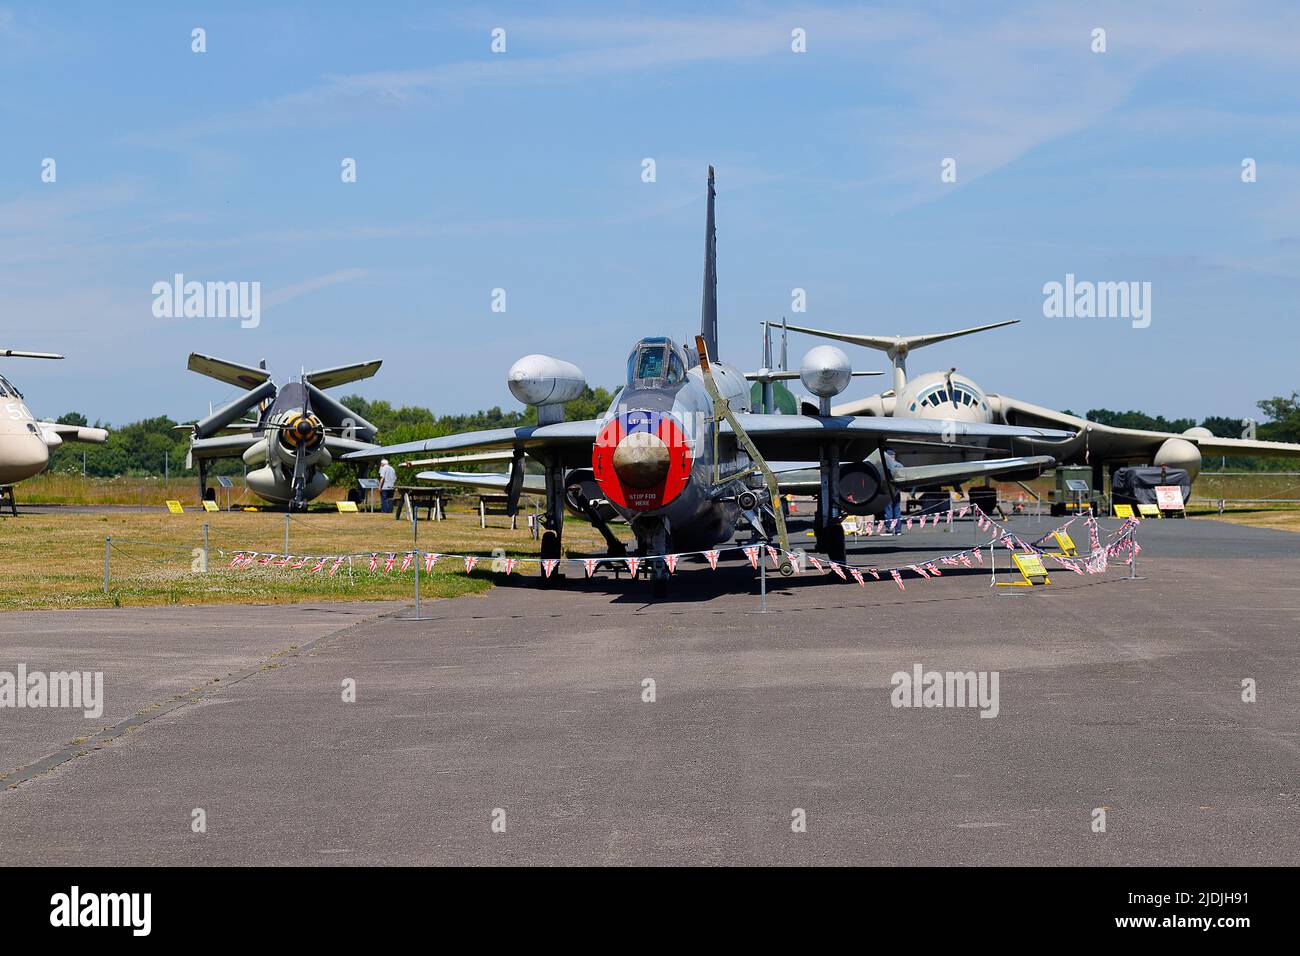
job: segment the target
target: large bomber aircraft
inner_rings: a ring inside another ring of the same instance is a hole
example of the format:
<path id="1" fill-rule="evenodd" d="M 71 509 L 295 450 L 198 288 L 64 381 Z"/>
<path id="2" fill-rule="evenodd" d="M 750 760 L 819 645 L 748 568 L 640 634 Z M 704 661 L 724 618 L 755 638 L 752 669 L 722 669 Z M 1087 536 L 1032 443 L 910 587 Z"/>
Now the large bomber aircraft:
<path id="1" fill-rule="evenodd" d="M 302 373 L 299 379 L 277 387 L 262 361 L 257 368 L 192 352 L 187 365 L 190 370 L 249 390 L 199 421 L 183 427 L 191 430 L 190 460 L 198 463 L 200 496 L 214 497 L 206 482 L 206 463 L 212 459 L 240 457 L 251 469 L 246 476 L 247 486 L 265 501 L 294 510 L 302 510 L 330 484 L 324 469 L 333 461 L 333 455 L 372 448 L 376 427 L 325 393 L 325 389 L 373 376 L 382 363 L 378 360 Z"/>
<path id="2" fill-rule="evenodd" d="M 703 300 L 697 348 L 688 350 L 666 337 L 644 337 L 628 355 L 626 385 L 599 419 L 563 421 L 563 403 L 579 397 L 586 385 L 581 371 L 568 362 L 542 355 L 529 355 L 512 365 L 506 384 L 517 399 L 538 408 L 539 425 L 472 432 L 351 453 L 348 461 L 412 453 L 511 452 L 510 473 L 497 475 L 433 471 L 417 476 L 439 482 L 505 490 L 513 513 L 523 490 L 545 496 L 541 558 L 560 558 L 564 510 L 592 518 L 617 554 L 617 544 L 591 500 L 597 493 L 608 510 L 626 520 L 636 538 L 638 554 L 649 557 L 707 549 L 730 540 L 743 524 L 762 534 L 767 517 L 773 517 L 769 460 L 817 466 L 820 478 L 815 527 L 818 548 L 837 561 L 845 561 L 843 513 L 863 513 L 891 493 L 889 472 L 878 464 L 886 443 L 900 439 L 959 444 L 1017 439 L 1046 445 L 1072 436 L 1068 432 L 977 422 L 858 418 L 830 413 L 830 399 L 850 383 L 852 371 L 840 349 L 824 346 L 811 350 L 803 360 L 800 379 L 821 401 L 818 415 L 759 415 L 750 411 L 750 390 L 744 374 L 718 360 L 714 172 L 708 171 Z M 1008 470 L 1051 464 L 1051 454 L 1000 461 Z M 647 563 L 660 588 L 668 572 L 662 560 Z M 954 481 L 971 472 L 971 464 L 950 465 Z M 527 458 L 541 466 L 541 475 L 524 472 Z M 847 470 L 853 481 L 841 482 Z"/>
<path id="3" fill-rule="evenodd" d="M 1101 489 L 1103 476 L 1126 464 L 1148 464 L 1186 470 L 1195 480 L 1204 456 L 1300 457 L 1300 444 L 1216 437 L 1204 427 L 1194 427 L 1181 434 L 1108 426 L 999 394 L 986 392 L 971 379 L 952 370 L 930 372 L 908 379 L 905 360 L 911 351 L 949 339 L 1018 323 L 1013 320 L 951 332 L 912 336 L 883 336 L 836 332 L 788 325 L 789 330 L 850 343 L 885 352 L 893 365 L 893 389 L 835 406 L 835 414 L 934 420 L 959 419 L 965 421 L 1070 430 L 1074 437 L 1053 450 L 1060 464 L 1087 464 L 1093 467 L 1093 486 Z M 912 452 L 906 458 L 901 450 L 900 457 L 912 464 L 925 462 L 924 451 Z M 1024 451 L 1030 448 L 1012 440 L 1012 448 Z"/>
<path id="4" fill-rule="evenodd" d="M 62 424 L 35 419 L 25 402 L 23 394 L 0 374 L 0 461 L 0 499 L 7 498 L 11 513 L 17 514 L 13 485 L 44 471 L 48 464 L 50 451 L 62 445 L 64 441 L 76 441 L 101 444 L 107 440 L 108 433 L 104 429 Z M 52 353 L 0 349 L 0 357 L 62 360 L 64 355 Z"/>

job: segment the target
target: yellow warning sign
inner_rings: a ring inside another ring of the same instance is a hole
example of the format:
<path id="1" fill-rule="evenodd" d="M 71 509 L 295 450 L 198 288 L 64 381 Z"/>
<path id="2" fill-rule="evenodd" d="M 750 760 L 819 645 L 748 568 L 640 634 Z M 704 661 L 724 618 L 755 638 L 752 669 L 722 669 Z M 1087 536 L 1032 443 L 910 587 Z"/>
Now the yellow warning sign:
<path id="1" fill-rule="evenodd" d="M 1133 518 L 1134 514 L 1132 506 L 1128 504 L 1115 504 L 1113 507 L 1113 513 L 1115 517 L 1124 518 Z"/>
<path id="2" fill-rule="evenodd" d="M 340 513 L 358 513 L 358 508 L 355 502 L 348 500 L 343 500 L 336 502 L 337 511 Z"/>
<path id="3" fill-rule="evenodd" d="M 1022 576 L 1022 580 L 1009 582 L 997 582 L 998 587 L 1031 587 L 1035 585 L 1050 585 L 1050 579 L 1039 555 L 1035 553 L 1013 553 L 1012 558 L 1016 567 Z"/>
<path id="4" fill-rule="evenodd" d="M 219 508 L 216 502 L 205 498 L 202 503 L 205 512 L 218 512 Z"/>
<path id="5" fill-rule="evenodd" d="M 170 513 L 175 514 L 181 514 L 185 512 L 181 504 L 178 500 L 166 500 L 166 505 Z"/>
<path id="6" fill-rule="evenodd" d="M 1143 517 L 1158 518 L 1162 517 L 1160 510 L 1156 504 L 1144 503 L 1139 503 L 1137 507 L 1140 515 Z"/>
<path id="7" fill-rule="evenodd" d="M 1055 531 L 1054 537 L 1060 549 L 1061 556 L 1067 556 L 1072 557 L 1078 554 L 1077 547 L 1070 536 L 1067 531 Z"/>

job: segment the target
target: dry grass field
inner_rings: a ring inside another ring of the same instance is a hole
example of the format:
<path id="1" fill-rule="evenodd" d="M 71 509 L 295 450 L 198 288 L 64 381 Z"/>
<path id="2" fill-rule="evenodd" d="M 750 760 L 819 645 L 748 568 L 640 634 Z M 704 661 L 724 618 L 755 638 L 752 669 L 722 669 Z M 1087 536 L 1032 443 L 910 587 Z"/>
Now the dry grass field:
<path id="1" fill-rule="evenodd" d="M 411 599 L 414 573 L 369 573 L 367 559 L 355 559 L 333 575 L 259 566 L 230 572 L 230 551 L 240 549 L 284 553 L 285 514 L 269 512 L 169 513 L 155 509 L 142 511 L 24 513 L 0 519 L 0 610 L 214 603 L 288 603 L 325 600 Z M 486 560 L 468 576 L 461 561 L 441 560 L 432 575 L 421 574 L 421 598 L 439 598 L 486 591 L 493 581 L 489 562 L 495 547 L 514 557 L 537 556 L 537 547 L 521 514 L 518 530 L 511 531 L 507 517 L 489 518 L 489 528 L 480 531 L 477 515 L 452 512 L 445 521 L 418 523 L 421 549 L 481 556 Z M 395 521 L 392 515 L 330 513 L 321 511 L 289 518 L 289 553 L 319 556 L 371 551 L 400 552 L 412 546 L 412 528 L 409 520 Z M 565 545 L 578 551 L 600 551 L 600 536 L 587 524 L 569 518 L 565 527 Z M 111 537 L 109 592 L 103 593 L 105 537 Z M 203 525 L 208 524 L 209 571 L 201 571 Z M 521 570 L 535 575 L 536 565 Z"/>

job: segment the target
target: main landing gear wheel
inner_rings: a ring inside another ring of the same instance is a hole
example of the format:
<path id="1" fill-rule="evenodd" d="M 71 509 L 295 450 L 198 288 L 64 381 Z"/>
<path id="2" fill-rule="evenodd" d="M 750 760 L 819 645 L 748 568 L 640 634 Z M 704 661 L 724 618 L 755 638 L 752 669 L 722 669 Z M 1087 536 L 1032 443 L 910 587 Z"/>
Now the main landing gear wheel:
<path id="1" fill-rule="evenodd" d="M 559 535 L 553 531 L 546 531 L 542 536 L 540 547 L 540 556 L 543 560 L 548 559 L 560 559 L 562 555 Z M 549 577 L 545 573 L 545 568 L 541 570 L 540 586 L 544 588 L 555 586 L 562 575 L 558 564 Z"/>
<path id="2" fill-rule="evenodd" d="M 827 555 L 831 561 L 840 564 L 847 564 L 844 529 L 842 523 L 833 520 L 827 527 L 817 529 L 816 539 L 818 549 Z"/>
<path id="3" fill-rule="evenodd" d="M 656 561 L 653 566 L 651 572 L 653 592 L 654 598 L 663 598 L 667 596 L 670 575 L 666 566 L 662 561 Z"/>

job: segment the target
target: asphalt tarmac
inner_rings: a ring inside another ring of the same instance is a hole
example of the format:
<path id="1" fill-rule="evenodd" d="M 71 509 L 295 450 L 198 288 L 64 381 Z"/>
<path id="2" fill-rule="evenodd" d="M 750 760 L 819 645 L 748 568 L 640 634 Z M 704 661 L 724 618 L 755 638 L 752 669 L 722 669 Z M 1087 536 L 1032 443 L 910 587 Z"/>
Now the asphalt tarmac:
<path id="1" fill-rule="evenodd" d="M 422 622 L 403 604 L 64 611 L 0 615 L 0 670 L 92 668 L 105 672 L 105 715 L 96 722 L 66 711 L 0 710 L 0 786 L 0 859 L 11 864 L 1258 864 L 1300 863 L 1300 537 L 1201 519 L 1144 523 L 1137 581 L 1121 567 L 1091 578 L 1055 570 L 1047 588 L 991 588 L 988 566 L 927 581 L 844 583 L 831 576 L 768 577 L 767 614 L 748 565 L 680 566 L 668 600 L 654 602 L 649 584 L 604 576 L 544 591 L 517 577 L 486 595 L 424 604 Z M 998 674 L 996 706 L 894 707 L 893 674 L 928 670 Z M 966 524 L 850 547 L 855 564 L 902 565 L 971 545 L 974 531 Z M 1016 523 L 1026 539 L 1052 524 Z M 345 681 L 355 681 L 356 702 L 343 701 Z M 1255 682 L 1257 700 L 1242 701 L 1246 680 Z M 207 832 L 191 825 L 202 808 Z"/>

